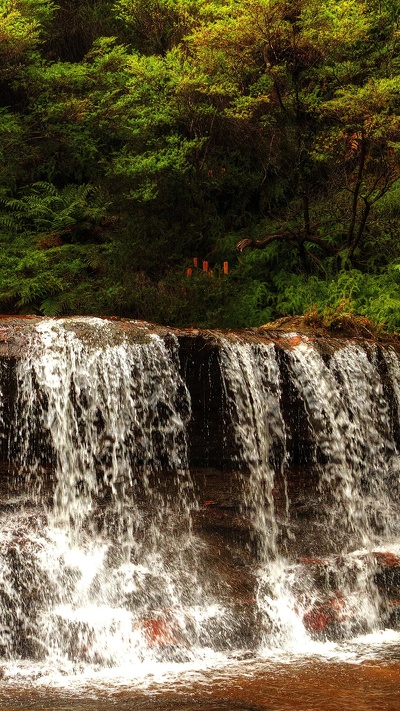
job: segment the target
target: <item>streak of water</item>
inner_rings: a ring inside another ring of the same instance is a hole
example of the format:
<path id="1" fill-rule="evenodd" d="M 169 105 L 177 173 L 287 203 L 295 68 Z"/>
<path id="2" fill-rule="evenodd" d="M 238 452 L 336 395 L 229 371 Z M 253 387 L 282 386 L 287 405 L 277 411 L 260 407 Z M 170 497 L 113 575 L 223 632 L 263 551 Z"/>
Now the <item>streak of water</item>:
<path id="1" fill-rule="evenodd" d="M 208 545 L 220 523 L 201 538 L 193 526 L 194 513 L 207 515 L 208 500 L 200 512 L 190 471 L 187 428 L 191 415 L 190 396 L 179 369 L 177 338 L 154 335 L 142 327 L 139 339 L 101 319 L 44 320 L 33 330 L 28 350 L 16 368 L 17 396 L 11 430 L 2 415 L 1 429 L 13 432 L 9 443 L 25 487 L 18 502 L 9 500 L 0 513 L 0 655 L 5 661 L 5 677 L 92 678 L 99 674 L 114 679 L 136 676 L 136 684 L 192 670 L 210 669 L 238 663 L 246 653 L 253 658 L 299 660 L 300 656 L 355 659 L 382 629 L 396 621 L 400 575 L 398 502 L 399 458 L 397 438 L 400 408 L 400 365 L 395 351 L 382 350 L 383 376 L 375 349 L 354 343 L 325 352 L 304 338 L 282 346 L 220 338 L 220 368 L 227 411 L 226 440 L 235 452 L 233 481 L 239 481 L 240 517 L 247 555 L 253 559 L 246 572 L 256 579 L 250 599 L 230 585 L 223 587 L 215 577 L 220 567 L 207 568 Z M 292 445 L 296 438 L 302 455 L 303 476 L 316 483 L 312 492 L 315 517 L 302 521 L 297 502 L 290 500 L 301 468 Z M 208 438 L 212 435 L 207 421 L 202 428 Z"/>
<path id="2" fill-rule="evenodd" d="M 27 357 L 20 362 L 17 370 L 18 392 L 17 413 L 20 462 L 30 492 L 35 494 L 36 507 L 30 516 L 7 513 L 3 519 L 2 553 L 3 565 L 0 606 L 4 612 L 1 648 L 8 658 L 15 656 L 72 660 L 79 663 L 109 666 L 163 656 L 190 659 L 204 621 L 220 614 L 213 604 L 205 604 L 199 574 L 199 541 L 192 533 L 190 512 L 195 505 L 187 458 L 186 422 L 190 414 L 190 404 L 185 384 L 179 375 L 175 341 L 168 347 L 159 336 L 145 334 L 143 343 L 130 342 L 126 336 L 112 341 L 111 325 L 102 320 L 43 321 L 33 333 Z M 53 497 L 44 490 L 43 479 L 50 460 L 54 466 Z"/>
<path id="3" fill-rule="evenodd" d="M 278 542 L 283 522 L 290 530 L 290 516 L 284 523 L 278 516 L 274 503 L 274 489 L 288 458 L 285 450 L 287 418 L 282 410 L 283 383 L 273 345 L 265 346 L 237 343 L 223 343 L 221 350 L 221 365 L 232 415 L 244 482 L 244 507 L 250 519 L 254 535 L 259 544 L 259 579 L 258 602 L 265 628 L 263 639 L 264 648 L 295 649 L 309 645 L 308 631 L 351 637 L 358 631 L 379 628 L 385 602 L 376 583 L 378 545 L 390 550 L 399 533 L 397 500 L 393 500 L 393 478 L 399 476 L 399 456 L 390 426 L 389 407 L 378 370 L 365 349 L 353 344 L 340 348 L 329 358 L 323 357 L 310 341 L 304 340 L 286 351 L 288 386 L 295 391 L 305 412 L 311 439 L 309 466 L 317 473 L 319 480 L 321 529 L 319 545 L 325 551 L 323 560 L 305 563 L 292 561 Z M 400 392 L 397 357 L 389 351 L 388 359 L 396 392 Z"/>

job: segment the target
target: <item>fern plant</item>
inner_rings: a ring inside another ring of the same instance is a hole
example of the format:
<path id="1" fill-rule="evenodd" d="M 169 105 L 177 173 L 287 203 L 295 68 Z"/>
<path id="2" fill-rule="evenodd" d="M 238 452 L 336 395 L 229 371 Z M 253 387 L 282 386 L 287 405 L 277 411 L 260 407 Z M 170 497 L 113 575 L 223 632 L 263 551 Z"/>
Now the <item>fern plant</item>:
<path id="1" fill-rule="evenodd" d="M 66 312 L 74 307 L 81 312 L 85 307 L 84 293 L 92 292 L 92 309 L 96 310 L 95 294 L 99 291 L 92 283 L 95 277 L 101 275 L 107 251 L 101 225 L 106 221 L 108 204 L 99 189 L 91 185 L 69 185 L 59 191 L 54 185 L 44 182 L 37 182 L 19 196 L 0 199 L 1 250 L 0 255 L 0 302 L 6 310 L 31 310 L 51 315 Z M 91 303 L 86 299 L 86 307 Z M 77 290 L 82 292 L 78 298 Z"/>
<path id="2" fill-rule="evenodd" d="M 64 234 L 73 232 L 73 228 L 86 229 L 98 225 L 105 216 L 109 205 L 102 192 L 95 186 L 89 184 L 77 185 L 68 185 L 59 191 L 52 183 L 43 182 L 36 182 L 18 198 L 14 197 L 4 198 L 0 201 L 2 209 L 0 216 L 0 223 L 8 229 L 14 232 L 19 232 L 21 228 L 38 233 L 54 232 Z"/>

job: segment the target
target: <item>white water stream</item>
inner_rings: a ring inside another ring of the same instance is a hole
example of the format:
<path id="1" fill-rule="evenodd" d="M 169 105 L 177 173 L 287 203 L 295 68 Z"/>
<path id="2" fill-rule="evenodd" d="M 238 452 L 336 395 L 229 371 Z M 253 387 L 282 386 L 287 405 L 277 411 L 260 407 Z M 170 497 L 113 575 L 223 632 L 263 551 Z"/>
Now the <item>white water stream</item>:
<path id="1" fill-rule="evenodd" d="M 328 637 L 350 640 L 364 634 L 373 635 L 390 623 L 391 602 L 378 581 L 383 552 L 389 553 L 389 562 L 398 561 L 400 537 L 398 488 L 400 472 L 399 452 L 391 429 L 389 407 L 372 351 L 369 357 L 360 346 L 351 344 L 339 349 L 329 358 L 324 358 L 305 337 L 301 342 L 286 350 L 286 370 L 289 381 L 283 384 L 275 346 L 226 343 L 221 347 L 221 364 L 244 473 L 243 507 L 250 519 L 254 537 L 258 543 L 258 585 L 257 600 L 264 629 L 261 644 L 264 654 L 301 653 L 307 649 L 322 650 L 314 638 L 324 639 L 324 651 L 329 653 Z M 281 391 L 285 387 L 294 391 L 304 410 L 309 437 L 312 442 L 308 465 L 317 475 L 319 528 L 311 544 L 312 555 L 301 559 L 301 552 L 309 533 L 292 522 L 285 480 L 285 507 L 277 512 L 273 494 L 277 478 L 290 468 Z M 400 373 L 398 356 L 389 348 L 384 354 L 393 395 L 399 405 Z M 284 546 L 279 546 L 279 537 L 284 531 L 295 539 L 297 556 L 288 555 Z M 276 463 L 277 450 L 281 456 Z"/>
<path id="2" fill-rule="evenodd" d="M 388 348 L 383 357 L 392 400 L 388 396 L 374 356 L 358 345 L 347 345 L 325 359 L 308 340 L 278 353 L 277 346 L 222 340 L 220 348 L 221 374 L 236 454 L 233 467 L 240 471 L 240 508 L 250 530 L 257 583 L 248 624 L 257 626 L 247 649 L 240 624 L 218 591 L 218 583 L 203 565 L 206 543 L 193 529 L 192 515 L 199 508 L 189 468 L 188 424 L 191 416 L 190 395 L 179 369 L 177 338 L 164 339 L 143 329 L 142 339 L 116 330 L 112 323 L 100 319 L 44 320 L 33 330 L 27 354 L 17 365 L 17 400 L 10 444 L 24 488 L 18 499 L 5 500 L 0 516 L 0 666 L 5 680 L 41 678 L 59 683 L 60 679 L 107 678 L 165 679 L 165 675 L 230 665 L 245 655 L 286 659 L 307 655 L 355 659 L 376 644 L 399 644 L 400 637 L 393 627 L 394 594 L 381 585 L 383 555 L 391 554 L 392 573 L 400 577 L 400 568 L 392 565 L 400 551 L 400 527 L 398 513 L 399 456 L 389 411 L 392 406 L 400 414 L 400 369 L 397 355 Z M 285 412 L 284 401 L 289 397 L 303 417 L 308 449 L 307 466 L 318 480 L 315 492 L 319 514 L 317 522 L 303 525 L 293 508 L 288 480 L 293 456 L 289 448 L 291 412 Z M 278 487 L 281 493 L 279 507 L 275 501 Z"/>
<path id="3" fill-rule="evenodd" d="M 3 611 L 0 647 L 5 659 L 32 659 L 57 668 L 114 667 L 168 660 L 187 661 L 195 656 L 204 623 L 220 614 L 210 595 L 205 599 L 198 573 L 201 543 L 192 533 L 190 513 L 195 506 L 187 458 L 186 422 L 191 415 L 187 390 L 178 372 L 176 342 L 167 347 L 159 336 L 143 333 L 143 343 L 130 343 L 126 337 L 115 343 L 115 334 L 105 320 L 44 321 L 35 329 L 27 356 L 18 365 L 17 434 L 21 473 L 25 476 L 28 502 L 16 514 L 8 512 L 4 515 L 1 540 L 0 605 Z"/>

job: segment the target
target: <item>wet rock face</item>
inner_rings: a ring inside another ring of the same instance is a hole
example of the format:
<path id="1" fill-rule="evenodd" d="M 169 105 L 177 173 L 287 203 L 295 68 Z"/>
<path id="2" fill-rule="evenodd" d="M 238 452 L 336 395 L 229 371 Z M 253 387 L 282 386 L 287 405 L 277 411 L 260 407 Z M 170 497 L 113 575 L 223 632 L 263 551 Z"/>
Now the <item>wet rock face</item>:
<path id="1" fill-rule="evenodd" d="M 229 435 L 229 419 L 226 400 L 220 367 L 218 342 L 212 340 L 201 335 L 189 336 L 179 336 L 179 353 L 182 374 L 190 394 L 192 413 L 189 424 L 190 462 L 192 467 L 198 467 L 223 470 L 225 466 L 231 467 L 235 456 L 232 439 Z"/>
<path id="2" fill-rule="evenodd" d="M 233 333 L 170 330 L 136 322 L 64 319 L 60 338 L 52 336 L 52 348 L 61 348 L 62 357 L 44 374 L 49 363 L 34 343 L 40 318 L 0 320 L 0 387 L 3 403 L 0 441 L 2 514 L 30 496 L 37 507 L 65 509 L 67 520 L 96 536 L 108 535 L 117 546 L 129 530 L 135 541 L 131 564 L 153 547 L 162 560 L 170 558 L 179 583 L 195 558 L 197 580 L 226 610 L 223 622 L 204 622 L 200 632 L 188 623 L 184 630 L 168 616 L 157 576 L 125 595 L 126 610 L 134 611 L 148 595 L 140 625 L 148 645 L 167 657 L 178 638 L 222 649 L 253 648 L 274 628 L 266 610 L 278 587 L 267 572 L 283 557 L 294 608 L 310 635 L 320 639 L 345 637 L 368 628 L 370 613 L 397 627 L 400 620 L 400 563 L 389 549 L 381 554 L 377 549 L 399 534 L 400 370 L 395 348 L 358 339 L 335 339 L 263 330 Z M 41 656 L 30 640 L 36 639 L 35 612 L 45 600 L 28 591 L 31 565 L 23 567 L 13 600 L 0 599 L 0 607 L 9 611 L 0 655 Z M 60 618 L 57 623 L 70 657 L 96 661 L 100 652 L 90 652 L 96 632 Z M 9 569 L 15 572 L 29 547 L 30 534 L 12 537 L 2 553 Z M 168 539 L 179 538 L 182 547 L 193 532 L 199 539 L 190 551 L 169 550 Z M 375 598 L 367 611 L 360 610 L 355 599 L 360 585 Z M 53 392 L 59 387 L 63 356 L 68 360 L 69 373 L 57 400 Z M 31 348 L 36 348 L 36 371 L 25 380 L 20 366 L 31 368 Z M 31 602 L 19 617 L 13 609 L 20 604 L 18 595 Z M 367 559 L 349 557 L 353 550 L 369 549 Z M 184 597 L 190 598 L 192 581 L 185 581 Z M 42 592 L 50 586 L 41 578 L 35 587 Z M 59 437 L 62 423 L 66 426 L 65 439 Z M 261 585 L 258 576 L 261 568 L 266 575 Z M 139 384 L 129 390 L 129 379 Z M 136 359 L 135 348 L 144 352 Z"/>
<path id="3" fill-rule="evenodd" d="M 227 400 L 227 384 L 221 371 L 220 349 L 222 341 L 268 345 L 274 343 L 281 381 L 280 406 L 285 423 L 286 465 L 289 487 L 298 479 L 302 479 L 301 488 L 305 485 L 303 472 L 325 464 L 326 456 L 316 441 L 305 399 L 292 375 L 290 353 L 303 343 L 308 343 L 327 364 L 334 353 L 350 343 L 358 342 L 367 353 L 369 359 L 375 358 L 390 409 L 390 424 L 396 442 L 400 442 L 400 425 L 392 384 L 381 348 L 361 339 L 330 339 L 324 336 L 313 338 L 308 335 L 285 334 L 282 328 L 290 328 L 291 322 L 285 323 L 280 330 L 257 329 L 235 332 L 218 332 L 168 329 L 144 323 L 121 320 L 109 321 L 106 329 L 100 329 L 88 319 L 63 318 L 64 330 L 73 332 L 84 343 L 96 347 L 106 348 L 127 341 L 131 343 L 149 343 L 153 334 L 161 335 L 167 344 L 177 342 L 182 377 L 189 391 L 191 404 L 191 418 L 188 424 L 190 467 L 232 472 L 237 467 L 240 456 L 234 436 L 234 424 Z M 0 377 L 3 403 L 3 419 L 2 426 L 6 433 L 0 442 L 5 460 L 7 432 L 18 415 L 15 411 L 16 392 L 15 363 L 29 351 L 32 334 L 41 320 L 37 317 L 3 317 L 0 321 Z M 315 479 L 310 471 L 311 488 L 315 488 Z M 271 453 L 278 460 L 282 458 L 282 452 Z M 278 481 L 276 495 L 278 499 L 280 486 Z M 296 499 L 294 489 L 292 499 Z M 274 469 L 280 469 L 279 463 Z"/>
<path id="4" fill-rule="evenodd" d="M 340 380 L 340 373 L 330 365 L 336 353 L 350 344 L 354 344 L 363 350 L 378 372 L 387 409 L 385 414 L 390 432 L 390 446 L 400 447 L 400 422 L 394 382 L 383 347 L 361 339 L 334 339 L 321 335 L 295 335 L 281 330 L 291 328 L 292 324 L 287 322 L 277 330 L 264 329 L 225 333 L 193 330 L 180 331 L 127 320 L 113 320 L 107 323 L 107 328 L 99 328 L 96 319 L 63 319 L 63 328 L 76 335 L 86 346 L 106 348 L 123 343 L 150 343 L 155 334 L 163 338 L 168 348 L 175 349 L 179 355 L 181 375 L 189 393 L 191 412 L 187 426 L 189 460 L 201 514 L 196 515 L 196 525 L 225 534 L 230 527 L 238 538 L 244 538 L 243 499 L 247 466 L 235 432 L 237 424 L 230 400 L 229 384 L 221 364 L 221 346 L 225 341 L 232 344 L 249 343 L 253 348 L 273 345 L 280 380 L 279 405 L 284 424 L 284 437 L 271 443 L 269 457 L 274 479 L 273 494 L 277 516 L 285 516 L 289 505 L 291 533 L 289 537 L 282 535 L 290 549 L 294 537 L 302 539 L 304 556 L 317 553 L 315 540 L 324 517 L 321 513 L 324 498 L 332 496 L 323 472 L 328 460 L 337 457 L 320 433 L 323 429 L 333 438 L 332 427 L 325 414 L 318 419 L 311 410 L 320 407 L 318 392 L 312 393 L 312 383 L 303 382 L 294 376 L 293 353 L 304 346 L 304 363 L 308 360 L 307 347 L 320 359 L 321 367 L 331 368 L 333 379 Z M 15 469 L 20 441 L 17 424 L 22 413 L 18 412 L 16 364 L 29 351 L 33 333 L 42 320 L 36 317 L 19 318 L 5 317 L 0 320 L 0 375 L 3 407 L 0 452 L 2 470 Z M 48 433 L 39 426 L 39 418 L 32 414 L 29 454 L 41 462 L 42 475 L 51 483 L 54 454 Z M 250 382 L 244 395 L 250 410 L 253 406 Z M 98 476 L 103 476 L 105 495 L 107 491 L 107 477 L 101 474 L 102 462 L 98 467 Z M 398 478 L 393 470 L 390 485 L 394 491 Z M 268 390 L 264 395 L 268 411 Z M 353 417 L 350 407 L 349 418 Z"/>

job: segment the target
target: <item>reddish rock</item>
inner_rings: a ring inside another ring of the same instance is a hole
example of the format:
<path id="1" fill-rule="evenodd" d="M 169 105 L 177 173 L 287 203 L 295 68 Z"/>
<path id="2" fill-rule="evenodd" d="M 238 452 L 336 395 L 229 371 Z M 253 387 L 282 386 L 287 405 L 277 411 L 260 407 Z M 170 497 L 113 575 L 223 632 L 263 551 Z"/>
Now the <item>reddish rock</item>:
<path id="1" fill-rule="evenodd" d="M 372 554 L 378 564 L 383 567 L 389 567 L 400 566 L 400 558 L 394 554 L 390 552 L 375 552 Z"/>
<path id="2" fill-rule="evenodd" d="M 159 647 L 163 647 L 169 645 L 174 645 L 178 644 L 177 636 L 172 626 L 171 622 L 160 616 L 144 620 L 141 624 L 142 629 L 146 638 L 147 643 L 150 648 Z"/>
<path id="3" fill-rule="evenodd" d="M 314 558 L 300 557 L 297 561 L 302 564 L 317 565 L 326 565 L 326 561 L 323 559 L 318 558 Z"/>
<path id="4" fill-rule="evenodd" d="M 303 623 L 308 632 L 322 632 L 329 628 L 337 625 L 343 622 L 347 619 L 345 612 L 345 601 L 339 592 L 334 595 L 334 596 L 327 600 L 316 604 L 303 616 Z"/>

